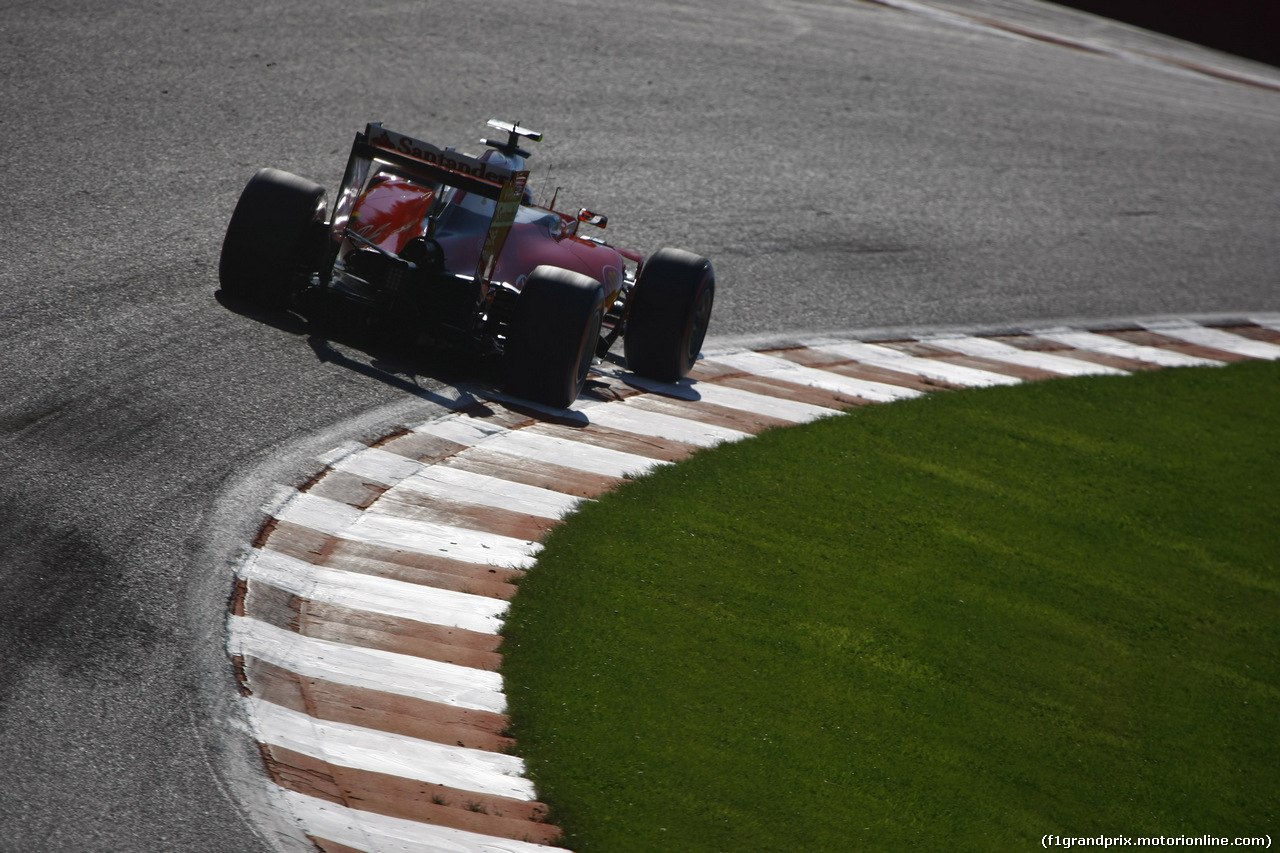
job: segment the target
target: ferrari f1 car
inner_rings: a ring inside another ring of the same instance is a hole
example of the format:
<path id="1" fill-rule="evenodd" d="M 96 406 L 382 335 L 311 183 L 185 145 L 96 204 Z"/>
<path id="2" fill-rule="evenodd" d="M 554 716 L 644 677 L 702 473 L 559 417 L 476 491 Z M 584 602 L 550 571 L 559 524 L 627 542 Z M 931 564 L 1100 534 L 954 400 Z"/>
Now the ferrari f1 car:
<path id="1" fill-rule="evenodd" d="M 264 168 L 249 180 L 232 214 L 221 251 L 219 277 L 224 294 L 265 308 L 360 315 L 406 335 L 411 341 L 442 343 L 501 358 L 507 393 L 563 408 L 578 397 L 592 363 L 621 337 L 629 370 L 660 381 L 676 381 L 688 374 L 703 343 L 714 300 L 715 276 L 709 260 L 678 249 L 662 249 L 647 258 L 583 233 L 584 226 L 604 228 L 607 218 L 585 209 L 572 213 L 532 204 L 523 140 L 540 141 L 541 134 L 509 122 L 489 121 L 505 138 L 482 140 L 488 150 L 476 157 L 430 144 L 372 123 L 357 134 L 331 211 L 323 186 L 289 173 Z"/>

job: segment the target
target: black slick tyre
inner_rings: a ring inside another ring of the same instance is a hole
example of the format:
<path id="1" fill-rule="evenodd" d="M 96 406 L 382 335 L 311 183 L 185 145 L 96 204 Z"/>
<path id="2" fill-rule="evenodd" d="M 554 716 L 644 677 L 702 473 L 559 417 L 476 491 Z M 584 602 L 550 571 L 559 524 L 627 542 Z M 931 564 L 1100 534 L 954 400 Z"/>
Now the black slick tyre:
<path id="1" fill-rule="evenodd" d="M 224 294 L 265 308 L 280 309 L 288 307 L 293 289 L 317 268 L 324 247 L 325 189 L 318 184 L 284 171 L 269 168 L 261 170 L 251 178 L 242 193 L 230 220 L 222 247 L 219 268 L 219 279 Z"/>
<path id="2" fill-rule="evenodd" d="M 567 270 L 548 266 L 538 266 L 529 276 L 516 303 L 508 331 L 504 354 L 505 389 L 508 393 L 557 408 L 568 407 L 580 394 L 596 350 L 605 311 L 605 291 L 603 285 L 587 276 Z"/>
<path id="3" fill-rule="evenodd" d="M 675 382 L 687 376 L 694 364 L 704 341 L 714 301 L 715 277 L 710 260 L 682 250 L 663 248 L 646 261 L 631 294 L 624 335 L 624 352 L 628 368 L 637 374 L 660 381 Z"/>

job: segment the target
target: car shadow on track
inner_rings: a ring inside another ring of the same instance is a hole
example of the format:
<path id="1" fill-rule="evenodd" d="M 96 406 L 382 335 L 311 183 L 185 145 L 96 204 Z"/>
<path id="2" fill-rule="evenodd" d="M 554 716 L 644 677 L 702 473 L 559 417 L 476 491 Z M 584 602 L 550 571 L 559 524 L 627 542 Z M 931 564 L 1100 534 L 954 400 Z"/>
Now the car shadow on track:
<path id="1" fill-rule="evenodd" d="M 414 396 L 438 402 L 444 398 L 430 387 L 437 382 L 452 386 L 464 382 L 497 388 L 501 383 L 500 367 L 494 359 L 470 358 L 450 350 L 431 350 L 394 343 L 391 338 L 379 329 L 339 321 L 311 319 L 292 311 L 267 309 L 230 296 L 221 289 L 215 292 L 215 300 L 229 311 L 296 337 L 303 337 L 320 362 L 336 365 Z M 355 351 L 368 357 L 367 362 L 342 350 Z"/>

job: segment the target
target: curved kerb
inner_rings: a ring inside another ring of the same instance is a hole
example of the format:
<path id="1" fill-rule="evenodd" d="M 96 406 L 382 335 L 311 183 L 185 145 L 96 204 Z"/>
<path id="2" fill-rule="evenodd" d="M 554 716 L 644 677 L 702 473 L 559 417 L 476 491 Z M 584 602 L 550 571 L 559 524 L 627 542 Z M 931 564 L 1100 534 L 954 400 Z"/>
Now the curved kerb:
<path id="1" fill-rule="evenodd" d="M 644 380 L 612 365 L 600 365 L 574 410 L 544 410 L 497 394 L 423 423 L 408 423 L 370 444 L 344 443 L 322 456 L 323 471 L 300 489 L 279 489 L 262 530 L 239 562 L 228 627 L 228 652 L 234 662 L 249 730 L 266 769 L 261 800 L 280 819 L 271 834 L 283 849 L 333 853 L 402 851 L 543 851 L 555 849 L 562 833 L 547 817 L 508 735 L 498 634 L 516 579 L 534 565 L 542 537 L 577 505 L 635 474 L 682 459 L 698 448 L 747 437 L 764 429 L 834 415 L 848 407 L 915 397 L 933 390 L 1011 384 L 1057 377 L 1280 358 L 1280 315 L 1087 324 L 981 333 L 881 334 L 822 339 L 770 349 L 724 348 L 705 354 L 690 379 L 673 386 Z"/>

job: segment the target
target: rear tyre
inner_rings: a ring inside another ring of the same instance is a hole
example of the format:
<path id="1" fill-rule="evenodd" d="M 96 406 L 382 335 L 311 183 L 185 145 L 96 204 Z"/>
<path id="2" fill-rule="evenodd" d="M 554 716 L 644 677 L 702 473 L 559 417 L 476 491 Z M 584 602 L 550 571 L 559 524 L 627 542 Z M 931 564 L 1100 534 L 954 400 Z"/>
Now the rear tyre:
<path id="1" fill-rule="evenodd" d="M 629 369 L 642 376 L 665 382 L 675 382 L 687 376 L 694 364 L 704 341 L 714 301 L 715 275 L 710 261 L 683 250 L 663 248 L 647 260 L 633 290 L 625 329 L 624 352 Z"/>
<path id="2" fill-rule="evenodd" d="M 508 393 L 558 408 L 569 407 L 580 393 L 596 350 L 605 311 L 605 291 L 603 285 L 587 276 L 550 266 L 539 266 L 530 274 L 516 303 L 507 336 L 504 355 L 505 387 Z"/>
<path id="3" fill-rule="evenodd" d="M 318 184 L 286 172 L 270 168 L 261 170 L 251 178 L 242 193 L 230 220 L 221 251 L 219 277 L 223 291 L 232 297 L 267 308 L 280 309 L 288 306 L 293 289 L 318 268 L 324 247 L 326 209 L 324 188 Z"/>

